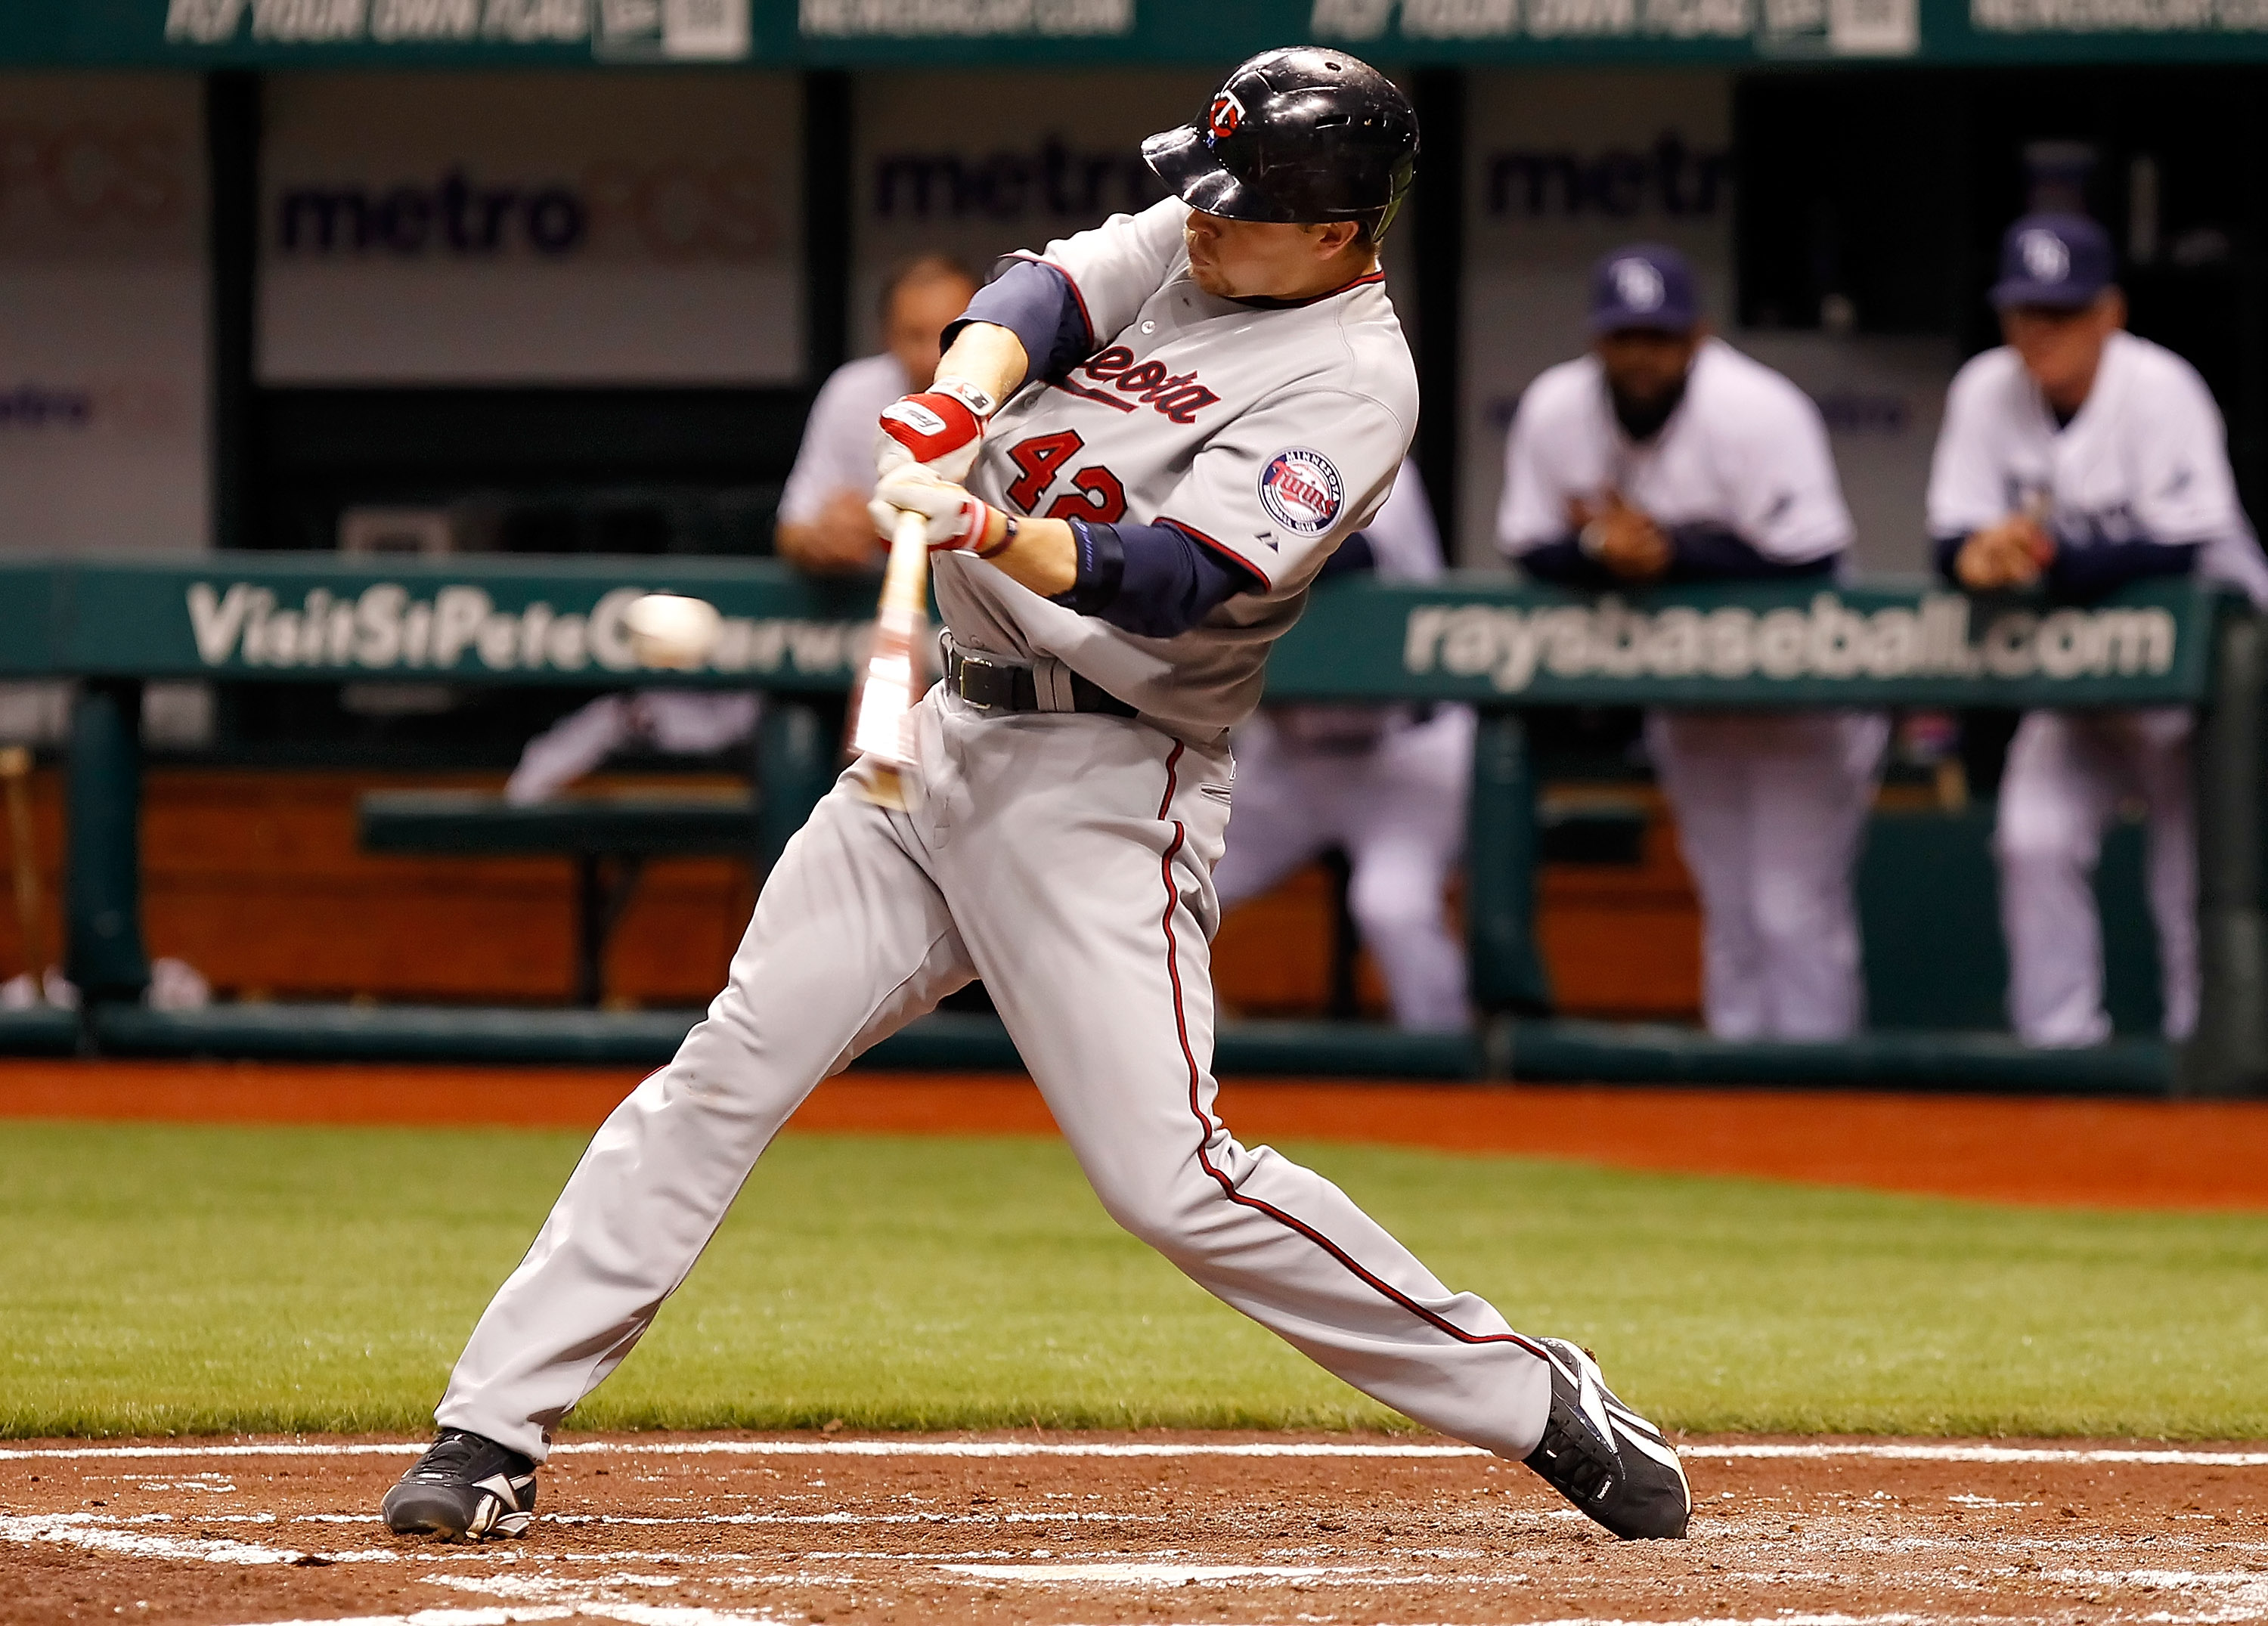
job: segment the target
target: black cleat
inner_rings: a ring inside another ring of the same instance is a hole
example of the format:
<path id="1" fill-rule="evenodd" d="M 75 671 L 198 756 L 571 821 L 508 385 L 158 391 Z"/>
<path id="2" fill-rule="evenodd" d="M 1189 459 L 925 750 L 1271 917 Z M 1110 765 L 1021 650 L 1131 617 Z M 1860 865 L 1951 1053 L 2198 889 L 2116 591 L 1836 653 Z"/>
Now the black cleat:
<path id="1" fill-rule="evenodd" d="M 534 1519 L 536 1497 L 534 1467 L 530 1459 L 482 1436 L 453 1429 L 443 1431 L 417 1463 L 384 1496 L 379 1511 L 390 1530 L 401 1535 L 429 1534 L 447 1541 L 523 1536 Z"/>
<path id="2" fill-rule="evenodd" d="M 1596 1362 L 1586 1350 L 1563 1339 L 1538 1339 L 1550 1367 L 1550 1410 L 1541 1441 L 1525 1462 L 1592 1519 L 1624 1539 L 1676 1539 L 1687 1534 L 1691 1496 L 1676 1453 L 1656 1427 L 1627 1408 L 1607 1387 Z"/>

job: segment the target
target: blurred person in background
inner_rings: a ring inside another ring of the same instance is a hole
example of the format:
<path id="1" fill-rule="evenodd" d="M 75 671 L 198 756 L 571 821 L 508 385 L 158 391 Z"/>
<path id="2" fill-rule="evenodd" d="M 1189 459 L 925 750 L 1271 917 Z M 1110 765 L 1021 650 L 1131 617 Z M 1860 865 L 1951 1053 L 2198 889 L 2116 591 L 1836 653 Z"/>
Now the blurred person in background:
<path id="1" fill-rule="evenodd" d="M 880 313 L 885 350 L 844 364 L 831 375 L 814 400 L 797 459 L 783 492 L 776 537 L 777 553 L 803 570 L 817 573 L 879 570 L 884 553 L 867 508 L 875 486 L 874 427 L 884 408 L 931 386 L 941 357 L 943 329 L 962 314 L 980 285 L 974 275 L 956 260 L 930 255 L 895 267 L 884 283 Z"/>
<path id="2" fill-rule="evenodd" d="M 2004 235 L 1999 278 L 1992 291 L 2006 342 L 1970 360 L 1952 382 L 1928 486 L 1927 515 L 1939 569 L 1971 592 L 2041 588 L 2059 598 L 2087 600 L 2140 578 L 2198 574 L 2230 584 L 2268 607 L 2268 563 L 2237 498 L 2222 418 L 2202 378 L 2179 356 L 2128 333 L 2109 236 L 2090 218 L 2044 212 L 2017 220 Z M 2104 835 L 2124 798 L 2138 798 L 2148 810 L 2147 893 L 2159 942 L 2165 1035 L 2178 1041 L 2195 1029 L 2199 995 L 2190 710 L 2177 708 L 2026 712 L 2010 745 L 2000 787 L 1994 841 L 2010 968 L 2009 1012 L 2017 1036 L 2035 1047 L 2077 1047 L 2107 1041 L 2102 932 L 2091 882 Z"/>
<path id="3" fill-rule="evenodd" d="M 883 408 L 931 385 L 940 357 L 942 330 L 965 309 L 979 286 L 975 275 L 955 260 L 929 255 L 896 267 L 884 282 L 880 314 L 886 349 L 837 367 L 814 400 L 797 457 L 783 491 L 775 534 L 776 553 L 800 570 L 822 575 L 878 570 L 885 555 L 866 507 L 874 486 L 874 426 Z M 666 755 L 711 756 L 752 738 L 761 714 L 761 698 L 753 693 L 652 689 L 600 696 L 529 741 L 506 787 L 507 800 L 523 805 L 548 799 L 634 745 Z"/>
<path id="4" fill-rule="evenodd" d="M 1509 433 L 1498 541 L 1532 578 L 1593 591 L 1742 579 L 1831 581 L 1853 538 L 1820 411 L 1795 385 L 1711 334 L 1690 266 L 1675 249 L 1642 244 L 1608 254 L 1593 271 L 1591 354 L 1546 371 L 1523 394 Z M 1646 747 L 1671 808 L 1704 913 L 1704 1011 L 1710 1033 L 1726 1040 L 1833 1041 L 1849 1037 L 1863 1021 L 1864 997 L 1852 873 L 1881 774 L 1889 728 L 1885 713 L 1854 710 L 1756 712 L 1655 710 L 1646 719 Z"/>
<path id="5" fill-rule="evenodd" d="M 1396 1023 L 1406 1029 L 1443 1031 L 1463 1027 L 1468 1019 L 1464 957 L 1446 921 L 1445 888 L 1462 847 L 1475 720 L 1468 706 L 1285 705 L 1263 707 L 1234 733 L 1234 811 L 1213 880 L 1224 911 L 1271 889 L 1330 846 L 1342 847 L 1349 862 L 1348 904 L 1363 942 L 1371 951 L 1387 985 Z M 1369 570 L 1386 581 L 1430 581 L 1444 571 L 1441 544 L 1420 475 L 1407 460 L 1380 514 L 1331 555 L 1321 579 Z"/>

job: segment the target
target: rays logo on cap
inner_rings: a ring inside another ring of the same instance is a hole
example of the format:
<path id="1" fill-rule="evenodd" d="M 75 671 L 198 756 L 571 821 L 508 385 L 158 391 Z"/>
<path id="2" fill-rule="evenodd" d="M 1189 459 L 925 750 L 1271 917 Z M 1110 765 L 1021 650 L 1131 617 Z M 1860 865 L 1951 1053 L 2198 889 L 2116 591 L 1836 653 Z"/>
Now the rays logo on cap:
<path id="1" fill-rule="evenodd" d="M 1631 257 L 1616 261 L 1609 270 L 1617 299 L 1624 309 L 1636 313 L 1647 313 L 1661 308 L 1668 294 L 1664 278 L 1654 266 L 1642 258 Z"/>
<path id="2" fill-rule="evenodd" d="M 2057 234 L 2045 229 L 2035 228 L 2022 233 L 2017 246 L 2026 273 L 2036 281 L 2045 283 L 2058 283 L 2066 280 L 2071 270 L 2070 249 Z"/>
<path id="3" fill-rule="evenodd" d="M 1231 92 L 1225 90 L 1215 97 L 1210 105 L 1207 116 L 1208 133 L 1216 140 L 1232 136 L 1240 127 L 1246 112 L 1239 99 Z"/>
<path id="4" fill-rule="evenodd" d="M 1328 531 L 1340 515 L 1344 497 L 1341 475 L 1329 459 L 1308 448 L 1292 448 L 1278 453 L 1263 467 L 1258 483 L 1259 498 L 1270 517 L 1285 530 L 1301 537 L 1315 537 Z"/>

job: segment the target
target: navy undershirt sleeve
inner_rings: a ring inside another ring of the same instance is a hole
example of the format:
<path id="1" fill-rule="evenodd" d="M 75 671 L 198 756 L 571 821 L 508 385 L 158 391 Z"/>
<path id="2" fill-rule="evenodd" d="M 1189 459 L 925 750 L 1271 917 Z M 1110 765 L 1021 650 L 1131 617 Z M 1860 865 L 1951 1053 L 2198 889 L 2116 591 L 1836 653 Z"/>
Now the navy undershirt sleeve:
<path id="1" fill-rule="evenodd" d="M 1965 534 L 1937 536 L 1932 540 L 1933 556 L 1936 570 L 1943 579 L 1956 586 L 1960 585 L 1956 567 L 1957 556 L 1968 539 Z"/>
<path id="2" fill-rule="evenodd" d="M 973 298 L 964 313 L 943 330 L 942 345 L 947 349 L 965 326 L 978 320 L 1007 328 L 1017 335 L 1029 359 L 1027 378 L 1056 380 L 1095 350 L 1095 342 L 1081 305 L 1068 279 L 1056 269 L 1039 261 L 1017 261 Z"/>
<path id="3" fill-rule="evenodd" d="M 1597 590 L 1624 585 L 1624 580 L 1592 556 L 1582 551 L 1578 536 L 1571 533 L 1517 555 L 1517 563 L 1531 578 L 1569 587 Z"/>
<path id="4" fill-rule="evenodd" d="M 2132 580 L 2191 574 L 2195 570 L 2202 543 L 2167 544 L 2144 538 L 2120 541 L 2060 542 L 2046 572 L 2045 585 L 2052 595 L 2084 600 L 2101 596 Z M 1949 584 L 1960 586 L 1955 561 L 1969 538 L 1965 534 L 1933 538 L 1933 551 L 1938 571 Z"/>
<path id="5" fill-rule="evenodd" d="M 1793 563 L 1770 558 L 1727 528 L 1703 524 L 1673 526 L 1668 533 L 1674 555 L 1665 579 L 1672 583 L 1739 579 L 1778 579 L 1830 574 L 1836 568 L 1837 554 Z"/>
<path id="6" fill-rule="evenodd" d="M 1327 558 L 1318 572 L 1317 580 L 1328 580 L 1342 576 L 1377 571 L 1377 562 L 1374 550 L 1366 533 L 1357 532 L 1342 542 Z"/>
<path id="7" fill-rule="evenodd" d="M 1578 535 L 1568 534 L 1517 556 L 1517 563 L 1535 579 L 1592 591 L 1647 585 L 1735 579 L 1778 579 L 1829 574 L 1834 570 L 1837 555 L 1792 563 L 1769 559 L 1731 531 L 1712 525 L 1672 526 L 1668 533 L 1673 553 L 1667 572 L 1651 583 L 1624 578 L 1582 550 Z"/>
<path id="8" fill-rule="evenodd" d="M 2059 545 L 2045 575 L 2050 591 L 2059 596 L 2085 599 L 2102 595 L 2132 580 L 2189 574 L 2194 570 L 2202 543 L 2165 544 L 2145 538 L 2122 541 L 2092 541 L 2080 546 Z"/>
<path id="9" fill-rule="evenodd" d="M 1079 614 L 1093 615 L 1139 636 L 1171 637 L 1190 629 L 1226 600 L 1241 592 L 1263 590 L 1268 585 L 1248 568 L 1238 568 L 1173 525 L 1122 526 L 1069 520 L 1078 550 L 1078 572 L 1073 585 L 1053 600 Z"/>

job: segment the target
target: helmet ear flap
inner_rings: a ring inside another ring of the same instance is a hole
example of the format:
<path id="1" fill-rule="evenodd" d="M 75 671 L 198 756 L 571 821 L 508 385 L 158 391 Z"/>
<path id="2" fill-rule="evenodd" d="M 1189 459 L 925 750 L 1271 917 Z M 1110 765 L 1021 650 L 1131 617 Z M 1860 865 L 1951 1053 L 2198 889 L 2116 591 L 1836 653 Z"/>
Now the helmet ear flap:
<path id="1" fill-rule="evenodd" d="M 1378 213 L 1369 232 L 1373 244 L 1382 242 L 1388 230 L 1397 217 L 1414 182 L 1415 164 L 1413 156 L 1395 167 L 1391 200 Z"/>

